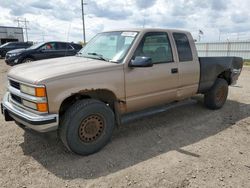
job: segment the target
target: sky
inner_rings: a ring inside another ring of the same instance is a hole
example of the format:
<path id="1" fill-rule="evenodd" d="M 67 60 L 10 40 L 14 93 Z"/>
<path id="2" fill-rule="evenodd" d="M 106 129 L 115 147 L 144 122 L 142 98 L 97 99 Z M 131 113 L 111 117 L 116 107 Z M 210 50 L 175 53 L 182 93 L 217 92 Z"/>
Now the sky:
<path id="1" fill-rule="evenodd" d="M 221 41 L 232 40 L 250 40 L 250 13 L 249 9 L 250 5 L 250 0 L 157 0 L 85 0 L 86 5 L 84 6 L 85 12 L 86 36 L 88 41 L 96 34 L 100 32 L 114 29 L 150 27 L 157 28 L 171 28 L 187 30 L 191 32 L 196 40 L 200 29 L 204 33 L 201 37 L 201 41 L 205 42 L 223 40 Z M 47 41 L 51 40 L 70 41 L 78 42 L 83 40 L 82 27 L 81 0 L 55 0 L 51 1 L 31 0 L 0 0 L 0 26 L 17 26 L 16 18 L 28 19 L 28 28 L 29 40 L 36 41 Z"/>

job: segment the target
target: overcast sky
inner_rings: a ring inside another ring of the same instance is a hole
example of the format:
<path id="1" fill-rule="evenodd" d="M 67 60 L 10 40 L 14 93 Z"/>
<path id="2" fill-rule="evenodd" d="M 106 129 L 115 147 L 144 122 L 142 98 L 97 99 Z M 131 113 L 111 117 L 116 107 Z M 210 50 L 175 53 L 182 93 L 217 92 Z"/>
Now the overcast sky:
<path id="1" fill-rule="evenodd" d="M 250 13 L 249 9 L 250 5 L 250 0 L 157 0 L 85 0 L 86 4 L 85 9 L 86 34 L 88 40 L 97 33 L 103 31 L 117 28 L 140 27 L 148 27 L 171 28 L 185 29 L 191 31 L 195 38 L 197 38 L 199 29 L 203 31 L 202 41 L 219 41 L 219 33 L 221 33 L 221 40 L 234 40 L 238 39 L 243 40 L 250 40 Z M 73 0 L 56 0 L 50 1 L 42 0 L 0 0 L 0 25 L 9 26 L 17 26 L 17 22 L 13 22 L 17 18 L 25 18 L 29 21 L 28 28 L 29 38 L 35 41 L 52 40 L 73 41 L 77 42 L 82 40 L 81 0 L 71 1 Z"/>

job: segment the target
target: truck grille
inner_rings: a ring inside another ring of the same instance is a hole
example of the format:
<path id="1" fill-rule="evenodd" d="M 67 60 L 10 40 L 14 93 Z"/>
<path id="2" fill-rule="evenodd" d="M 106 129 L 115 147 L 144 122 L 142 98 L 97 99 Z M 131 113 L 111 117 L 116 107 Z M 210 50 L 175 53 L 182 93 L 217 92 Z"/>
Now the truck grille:
<path id="1" fill-rule="evenodd" d="M 22 104 L 22 100 L 21 97 L 17 96 L 13 94 L 11 94 L 11 96 L 12 100 L 20 104 Z"/>
<path id="2" fill-rule="evenodd" d="M 19 90 L 20 90 L 20 84 L 19 83 L 12 80 L 9 80 L 10 85 L 15 88 Z"/>

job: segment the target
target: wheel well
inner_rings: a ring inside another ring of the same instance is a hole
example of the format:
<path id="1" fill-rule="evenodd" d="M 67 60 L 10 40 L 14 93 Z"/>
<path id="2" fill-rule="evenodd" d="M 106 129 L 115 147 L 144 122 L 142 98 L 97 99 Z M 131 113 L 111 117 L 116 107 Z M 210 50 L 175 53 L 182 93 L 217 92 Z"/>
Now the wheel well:
<path id="1" fill-rule="evenodd" d="M 115 112 L 115 106 L 114 102 L 116 101 L 116 97 L 114 93 L 108 90 L 107 90 L 97 89 L 99 90 L 87 91 L 81 91 L 72 95 L 64 100 L 61 105 L 60 107 L 59 114 L 60 117 L 64 114 L 69 107 L 79 100 L 88 99 L 96 99 L 101 101 L 105 103 Z"/>
<path id="2" fill-rule="evenodd" d="M 229 70 L 227 70 L 223 72 L 217 77 L 220 78 L 225 79 L 228 83 L 229 86 L 231 83 L 231 71 Z"/>

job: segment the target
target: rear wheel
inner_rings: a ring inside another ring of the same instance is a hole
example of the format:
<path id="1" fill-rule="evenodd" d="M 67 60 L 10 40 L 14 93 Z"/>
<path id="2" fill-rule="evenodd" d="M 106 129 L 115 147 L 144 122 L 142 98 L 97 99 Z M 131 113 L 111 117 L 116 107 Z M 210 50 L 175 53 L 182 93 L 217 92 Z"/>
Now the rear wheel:
<path id="1" fill-rule="evenodd" d="M 97 100 L 89 99 L 87 100 L 83 100 L 79 101 L 69 108 L 63 116 L 59 130 L 59 135 L 62 141 L 67 148 L 73 152 L 82 155 L 88 155 L 97 152 L 107 144 L 111 138 L 115 122 L 114 121 L 114 114 L 112 110 L 104 103 Z"/>
<path id="2" fill-rule="evenodd" d="M 228 93 L 228 84 L 226 80 L 219 78 L 215 81 L 215 83 L 211 89 L 211 90 L 206 93 L 204 97 L 204 102 L 206 107 L 213 110 L 222 108 L 225 103 L 227 99 Z"/>

